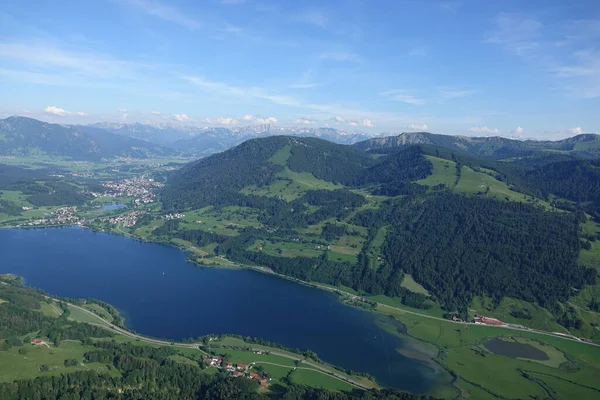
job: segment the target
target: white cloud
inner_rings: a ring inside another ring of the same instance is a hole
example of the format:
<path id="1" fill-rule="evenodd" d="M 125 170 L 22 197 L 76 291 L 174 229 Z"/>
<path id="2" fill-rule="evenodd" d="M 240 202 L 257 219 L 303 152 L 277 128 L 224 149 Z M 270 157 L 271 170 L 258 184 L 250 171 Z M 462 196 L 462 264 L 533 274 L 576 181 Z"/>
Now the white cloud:
<path id="1" fill-rule="evenodd" d="M 245 115 L 240 119 L 243 121 L 249 122 L 255 124 L 275 124 L 279 121 L 274 117 L 266 117 L 268 118 L 259 117 L 251 115 Z"/>
<path id="2" fill-rule="evenodd" d="M 468 131 L 472 133 L 483 134 L 498 134 L 501 132 L 496 128 L 490 128 L 487 126 L 476 126 L 468 129 Z"/>
<path id="3" fill-rule="evenodd" d="M 156 115 L 160 115 L 162 114 L 158 111 L 152 111 L 151 114 Z"/>
<path id="4" fill-rule="evenodd" d="M 348 121 L 347 123 L 348 125 L 353 127 L 360 126 L 370 128 L 374 127 L 374 124 L 368 119 L 364 119 L 362 120 L 358 120 Z"/>
<path id="5" fill-rule="evenodd" d="M 360 56 L 355 53 L 351 52 L 324 52 L 318 55 L 318 59 L 323 60 L 329 60 L 333 61 L 344 62 L 348 61 L 357 62 L 361 60 Z"/>
<path id="6" fill-rule="evenodd" d="M 327 16 L 323 12 L 319 11 L 310 11 L 299 15 L 294 18 L 297 20 L 303 22 L 323 28 L 327 27 L 328 20 Z"/>
<path id="7" fill-rule="evenodd" d="M 127 111 L 127 109 L 125 108 L 117 108 L 117 112 L 122 113 L 128 112 Z"/>
<path id="8" fill-rule="evenodd" d="M 157 1 L 147 0 L 122 0 L 138 8 L 147 14 L 182 26 L 190 30 L 197 30 L 202 25 L 197 21 L 191 18 L 184 12 L 172 6 L 161 3 Z"/>
<path id="9" fill-rule="evenodd" d="M 182 122 L 187 122 L 192 120 L 185 114 L 176 114 L 173 116 L 177 121 Z"/>
<path id="10" fill-rule="evenodd" d="M 567 131 L 571 134 L 575 135 L 579 135 L 583 133 L 583 129 L 580 127 L 576 127 L 574 128 L 567 129 L 569 130 Z"/>
<path id="11" fill-rule="evenodd" d="M 72 113 L 61 108 L 54 106 L 47 106 L 44 110 L 45 113 L 58 116 L 64 116 L 71 115 Z"/>
<path id="12" fill-rule="evenodd" d="M 390 100 L 401 102 L 414 105 L 421 105 L 425 103 L 425 100 L 410 94 L 406 91 L 402 90 L 388 90 L 390 91 L 381 92 L 380 95 Z"/>
<path id="13" fill-rule="evenodd" d="M 316 123 L 316 120 L 307 118 L 305 117 L 301 117 L 296 120 L 296 123 L 299 124 L 311 125 Z"/>
<path id="14" fill-rule="evenodd" d="M 258 124 L 276 124 L 278 121 L 275 117 L 261 118 L 260 117 L 254 119 L 254 122 Z"/>
<path id="15" fill-rule="evenodd" d="M 334 116 L 330 118 L 333 121 L 337 124 L 344 123 L 345 121 L 345 119 L 339 116 Z"/>
<path id="16" fill-rule="evenodd" d="M 77 112 L 76 115 L 79 116 L 88 116 L 88 114 L 84 112 Z"/>
<path id="17" fill-rule="evenodd" d="M 520 127 L 517 127 L 514 131 L 514 133 L 518 135 L 522 135 L 524 132 L 524 128 L 523 128 L 519 126 Z"/>
<path id="18" fill-rule="evenodd" d="M 426 124 L 411 124 L 406 127 L 408 128 L 417 131 L 424 131 L 428 129 L 428 125 Z"/>
<path id="19" fill-rule="evenodd" d="M 234 125 L 239 123 L 239 121 L 237 118 L 227 117 L 218 117 L 216 121 L 218 124 L 229 125 Z"/>

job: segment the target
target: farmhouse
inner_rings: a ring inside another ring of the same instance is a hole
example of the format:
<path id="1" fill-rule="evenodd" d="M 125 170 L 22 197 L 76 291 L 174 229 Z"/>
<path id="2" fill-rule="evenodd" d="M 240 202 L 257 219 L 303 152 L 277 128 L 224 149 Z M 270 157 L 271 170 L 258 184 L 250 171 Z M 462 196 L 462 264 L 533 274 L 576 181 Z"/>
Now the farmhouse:
<path id="1" fill-rule="evenodd" d="M 490 325 L 497 326 L 501 326 L 505 325 L 505 323 L 499 320 L 492 318 L 486 317 L 482 315 L 475 315 L 475 323 Z"/>

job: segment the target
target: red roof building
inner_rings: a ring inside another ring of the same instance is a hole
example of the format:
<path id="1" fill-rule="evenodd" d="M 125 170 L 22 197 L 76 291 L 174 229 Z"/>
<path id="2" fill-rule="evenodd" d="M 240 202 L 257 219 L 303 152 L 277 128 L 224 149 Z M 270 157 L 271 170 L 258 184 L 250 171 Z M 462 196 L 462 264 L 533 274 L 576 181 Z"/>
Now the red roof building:
<path id="1" fill-rule="evenodd" d="M 37 345 L 44 343 L 41 339 L 33 339 L 31 342 L 32 344 Z"/>

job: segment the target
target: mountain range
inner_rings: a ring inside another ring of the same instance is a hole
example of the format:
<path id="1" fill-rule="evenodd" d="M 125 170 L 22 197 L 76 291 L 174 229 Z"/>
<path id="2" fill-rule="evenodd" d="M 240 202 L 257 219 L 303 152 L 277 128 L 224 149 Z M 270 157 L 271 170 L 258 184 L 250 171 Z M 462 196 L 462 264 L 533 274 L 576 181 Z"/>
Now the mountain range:
<path id="1" fill-rule="evenodd" d="M 203 127 L 169 124 L 111 123 L 106 122 L 71 126 L 48 123 L 24 117 L 13 116 L 0 121 L 0 155 L 23 155 L 44 153 L 79 159 L 96 159 L 120 156 L 143 158 L 148 157 L 182 155 L 192 157 L 205 156 L 224 151 L 250 139 L 274 136 L 315 137 L 339 144 L 350 145 L 361 151 L 380 151 L 408 145 L 433 145 L 473 156 L 498 160 L 514 157 L 523 157 L 541 152 L 548 152 L 579 157 L 594 157 L 600 153 L 600 135 L 584 134 L 558 141 L 517 140 L 500 137 L 476 137 L 441 135 L 424 132 L 405 132 L 398 135 L 383 133 L 375 135 L 357 131 L 341 130 L 329 127 L 316 128 L 310 127 L 284 127 L 266 124 L 232 128 L 216 127 Z"/>
<path id="2" fill-rule="evenodd" d="M 15 156 L 23 156 L 47 154 L 47 155 L 67 157 L 76 160 L 99 160 L 103 158 L 112 158 L 117 156 L 139 158 L 145 158 L 153 156 L 170 156 L 175 155 L 179 152 L 151 142 L 139 140 L 92 127 L 80 126 L 66 126 L 48 123 L 29 118 L 13 116 L 0 121 L 0 155 Z"/>

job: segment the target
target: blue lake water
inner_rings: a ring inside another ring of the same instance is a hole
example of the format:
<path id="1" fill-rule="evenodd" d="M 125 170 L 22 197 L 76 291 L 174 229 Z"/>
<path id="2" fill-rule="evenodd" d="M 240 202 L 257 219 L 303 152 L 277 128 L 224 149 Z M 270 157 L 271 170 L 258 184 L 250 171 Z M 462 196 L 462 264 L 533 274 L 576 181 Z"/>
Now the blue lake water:
<path id="1" fill-rule="evenodd" d="M 103 205 L 102 209 L 105 211 L 112 211 L 122 209 L 128 207 L 124 204 L 114 203 L 106 203 L 108 204 Z"/>
<path id="2" fill-rule="evenodd" d="M 128 327 L 140 333 L 162 338 L 181 339 L 215 333 L 232 333 L 263 338 L 293 348 L 314 350 L 324 361 L 357 371 L 371 373 L 381 384 L 415 392 L 425 392 L 440 378 L 440 374 L 425 363 L 401 355 L 395 349 L 407 346 L 401 339 L 379 329 L 372 313 L 342 305 L 334 294 L 294 283 L 280 278 L 248 270 L 200 268 L 186 262 L 186 254 L 177 249 L 159 244 L 141 242 L 124 237 L 74 227 L 43 229 L 0 229 L 0 273 L 12 273 L 24 277 L 26 284 L 59 296 L 78 298 L 96 298 L 111 304 L 124 312 Z"/>

